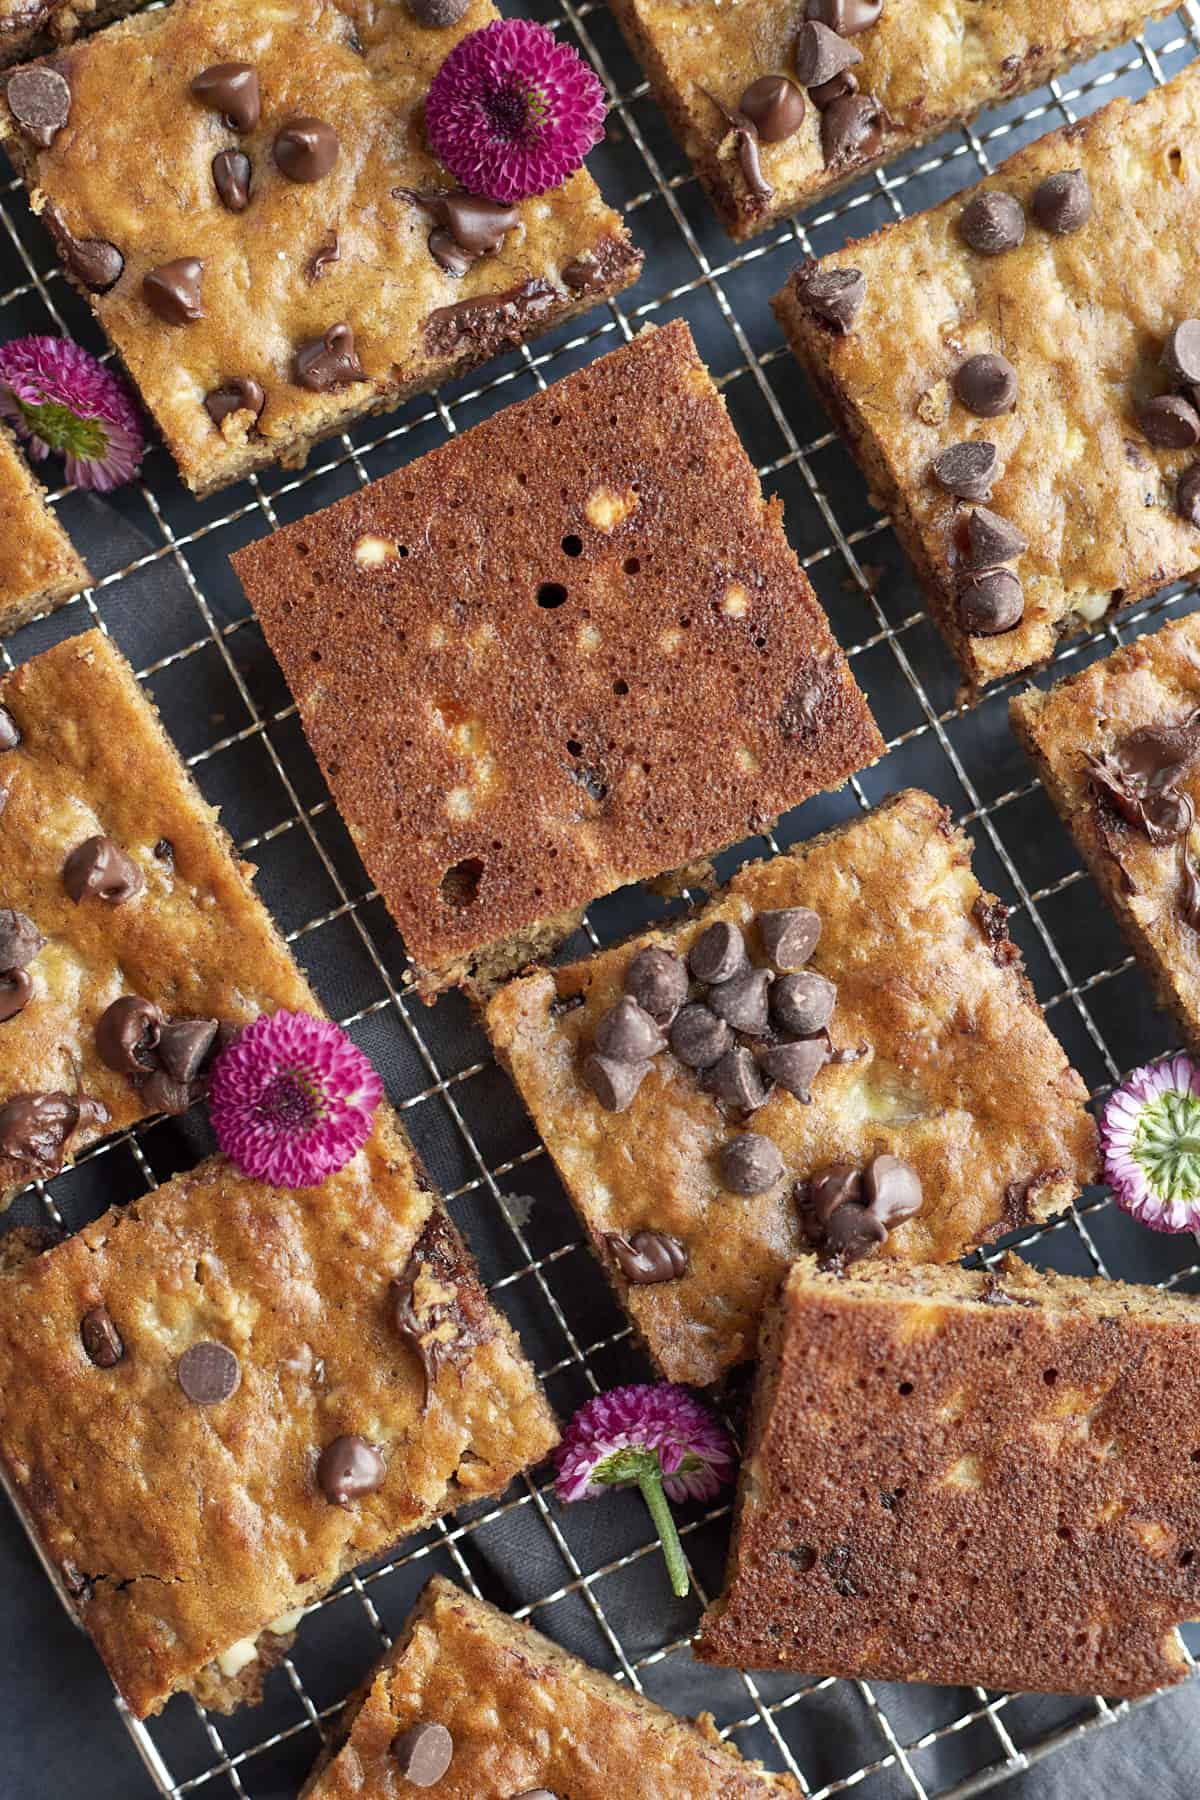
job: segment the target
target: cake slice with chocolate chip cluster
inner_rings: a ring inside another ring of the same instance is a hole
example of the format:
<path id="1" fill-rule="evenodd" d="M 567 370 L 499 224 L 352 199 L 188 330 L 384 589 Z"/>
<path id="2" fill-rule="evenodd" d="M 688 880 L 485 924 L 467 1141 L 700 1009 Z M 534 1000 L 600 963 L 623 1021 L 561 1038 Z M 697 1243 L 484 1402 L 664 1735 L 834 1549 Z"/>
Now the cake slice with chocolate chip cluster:
<path id="1" fill-rule="evenodd" d="M 592 1245 L 657 1367 L 668 1379 L 704 1385 L 753 1355 L 760 1314 L 791 1261 L 807 1252 L 843 1265 L 865 1256 L 907 1263 L 942 1262 L 1064 1208 L 1096 1169 L 1096 1141 L 1084 1087 L 1046 1025 L 1006 929 L 1006 911 L 971 875 L 969 843 L 930 795 L 908 789 L 872 812 L 770 861 L 748 865 L 697 914 L 576 963 L 521 977 L 493 996 L 485 1015 L 488 1032 L 557 1168 Z"/>

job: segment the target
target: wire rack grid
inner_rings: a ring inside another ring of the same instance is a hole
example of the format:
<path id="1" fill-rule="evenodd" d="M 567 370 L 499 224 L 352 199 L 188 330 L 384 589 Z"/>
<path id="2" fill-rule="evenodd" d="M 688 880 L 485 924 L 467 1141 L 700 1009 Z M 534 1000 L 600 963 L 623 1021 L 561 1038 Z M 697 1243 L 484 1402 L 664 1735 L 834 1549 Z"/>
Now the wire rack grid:
<path id="1" fill-rule="evenodd" d="M 592 165 L 648 255 L 641 284 L 585 321 L 448 389 L 320 447 L 302 474 L 270 472 L 202 504 L 185 495 L 161 446 L 151 448 L 142 482 L 103 509 L 64 489 L 51 496 L 78 536 L 100 533 L 94 588 L 0 647 L 5 667 L 90 624 L 111 631 L 133 659 L 208 797 L 217 802 L 324 1001 L 385 1069 L 389 1091 L 478 1254 L 492 1294 L 517 1325 L 560 1412 L 643 1367 L 585 1247 L 545 1155 L 462 1002 L 452 995 L 428 1011 L 406 989 L 406 957 L 323 789 L 274 666 L 228 570 L 227 553 L 269 528 L 312 511 L 632 335 L 644 322 L 686 315 L 768 489 L 784 497 L 789 531 L 888 739 L 888 757 L 837 797 L 809 802 L 768 837 L 719 859 L 721 873 L 868 806 L 912 779 L 934 790 L 975 834 L 980 878 L 1001 895 L 1048 1017 L 1095 1093 L 1171 1042 L 1048 805 L 1007 736 L 1003 687 L 966 713 L 955 704 L 956 675 L 925 614 L 897 546 L 780 342 L 766 303 L 800 253 L 820 253 L 964 186 L 1014 147 L 1122 92 L 1140 94 L 1200 52 L 1198 0 L 1125 47 L 860 182 L 846 194 L 736 252 L 712 219 L 603 3 L 538 5 L 528 9 L 574 37 L 606 83 L 614 103 L 609 138 Z M 636 1502 L 611 1501 L 612 1534 L 601 1537 L 584 1509 L 558 1509 L 544 1474 L 524 1477 L 499 1501 L 470 1508 L 352 1575 L 312 1610 L 260 1709 L 219 1720 L 180 1700 L 148 1726 L 120 1709 L 147 1776 L 136 1792 L 283 1800 L 295 1793 L 340 1702 L 395 1632 L 418 1588 L 435 1569 L 500 1602 L 640 1690 L 690 1710 L 710 1709 L 740 1749 L 794 1775 L 811 1800 L 852 1790 L 867 1800 L 932 1800 L 976 1794 L 1149 1702 L 1057 1701 L 984 1692 L 796 1679 L 699 1668 L 686 1651 L 698 1608 L 719 1583 L 730 1508 L 697 1509 L 684 1524 L 695 1597 L 683 1605 L 663 1601 L 655 1550 Z M 153 1122 L 95 1146 L 66 1176 L 27 1191 L 8 1217 L 74 1228 L 107 1205 L 154 1187 L 205 1149 L 202 1124 Z M 1099 1193 L 1057 1222 L 1009 1241 L 1037 1263 L 1191 1289 L 1200 1281 L 1192 1240 L 1146 1240 Z M 68 331 L 107 355 L 14 181 L 0 183 L 0 339 L 24 330 Z M 1053 674 L 1086 661 L 1194 603 L 1194 593 L 1172 590 L 1060 650 Z M 611 940 L 662 911 L 662 903 L 635 891 L 592 907 L 572 954 Z"/>

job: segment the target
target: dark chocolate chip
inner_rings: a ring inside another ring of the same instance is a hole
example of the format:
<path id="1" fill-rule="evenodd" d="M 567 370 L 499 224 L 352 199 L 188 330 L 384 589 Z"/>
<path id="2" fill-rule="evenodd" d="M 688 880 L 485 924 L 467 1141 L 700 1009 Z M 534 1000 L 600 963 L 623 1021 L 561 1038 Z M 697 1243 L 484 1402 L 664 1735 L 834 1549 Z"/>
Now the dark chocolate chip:
<path id="1" fill-rule="evenodd" d="M 211 165 L 212 176 L 218 196 L 225 208 L 235 214 L 243 212 L 249 206 L 252 171 L 250 158 L 240 150 L 226 149 L 216 154 Z"/>
<path id="2" fill-rule="evenodd" d="M 883 9 L 883 0 L 807 0 L 807 19 L 822 23 L 841 36 L 850 36 L 866 30 L 877 22 Z"/>
<path id="3" fill-rule="evenodd" d="M 1200 462 L 1193 462 L 1180 476 L 1176 487 L 1175 502 L 1177 514 L 1187 522 L 1196 527 L 1200 527 Z"/>
<path id="4" fill-rule="evenodd" d="M 808 262 L 797 270 L 793 278 L 794 288 L 800 304 L 822 322 L 840 333 L 848 332 L 855 322 L 866 297 L 866 278 L 857 268 L 837 268 L 825 269 L 815 262 Z"/>
<path id="5" fill-rule="evenodd" d="M 758 915 L 759 930 L 765 954 L 775 969 L 782 973 L 793 972 L 803 967 L 812 955 L 820 936 L 821 920 L 817 912 L 805 907 L 766 910 Z"/>
<path id="6" fill-rule="evenodd" d="M 108 1112 L 100 1103 L 82 1098 L 78 1100 L 61 1091 L 24 1093 L 13 1096 L 0 1108 L 0 1157 L 10 1158 L 46 1174 L 56 1173 L 61 1166 L 66 1143 L 81 1123 L 107 1122 Z"/>
<path id="7" fill-rule="evenodd" d="M 561 1800 L 558 1795 L 543 1787 L 533 1789 L 527 1789 L 511 1796 L 509 1800 Z"/>
<path id="8" fill-rule="evenodd" d="M 438 1783 L 450 1767 L 454 1749 L 452 1734 L 440 1723 L 421 1721 L 396 1736 L 391 1741 L 391 1754 L 404 1778 L 414 1786 L 428 1788 Z"/>
<path id="9" fill-rule="evenodd" d="M 96 835 L 85 840 L 70 852 L 63 865 L 62 878 L 67 896 L 78 905 L 86 895 L 95 895 L 108 904 L 121 905 L 138 896 L 144 890 L 145 882 L 140 869 L 112 839 L 106 836 Z"/>
<path id="10" fill-rule="evenodd" d="M 1162 365 L 1175 381 L 1187 385 L 1200 384 L 1200 319 L 1186 319 L 1175 326 L 1165 343 L 1161 359 Z"/>
<path id="11" fill-rule="evenodd" d="M 1176 395 L 1162 395 L 1143 404 L 1137 411 L 1137 422 L 1144 436 L 1154 447 L 1174 449 L 1188 449 L 1200 442 L 1200 413 L 1186 400 Z"/>
<path id="12" fill-rule="evenodd" d="M 257 418 L 262 412 L 265 405 L 265 395 L 262 386 L 256 379 L 247 377 L 235 377 L 207 395 L 204 405 L 215 425 L 219 425 L 229 415 L 243 410 L 249 411 Z"/>
<path id="13" fill-rule="evenodd" d="M 204 265 L 198 258 L 181 256 L 151 270 L 143 277 L 142 290 L 146 304 L 159 319 L 170 325 L 181 326 L 204 318 L 201 290 Z"/>
<path id="14" fill-rule="evenodd" d="M 409 10 L 420 25 L 433 29 L 446 29 L 458 23 L 468 9 L 471 0 L 408 0 Z"/>
<path id="15" fill-rule="evenodd" d="M 146 1075 L 154 1065 L 155 1054 L 164 1020 L 161 1010 L 152 1001 L 136 995 L 125 995 L 111 1003 L 97 1021 L 95 1035 L 98 1054 L 108 1068 L 127 1075 Z"/>
<path id="16" fill-rule="evenodd" d="M 351 1434 L 338 1436 L 323 1449 L 317 1463 L 316 1480 L 321 1493 L 330 1504 L 345 1507 L 353 1500 L 377 1491 L 383 1484 L 386 1474 L 386 1465 L 378 1450 L 361 1436 Z"/>
<path id="17" fill-rule="evenodd" d="M 759 153 L 759 134 L 754 122 L 744 113 L 719 98 L 709 90 L 702 89 L 722 115 L 728 128 L 736 134 L 739 161 L 742 175 L 752 195 L 761 203 L 772 198 L 774 190 L 763 174 Z"/>
<path id="18" fill-rule="evenodd" d="M 24 968 L 0 972 L 0 1023 L 4 1023 L 19 1015 L 32 998 L 33 984 L 30 976 Z"/>
<path id="19" fill-rule="evenodd" d="M 1029 548 L 1028 540 L 1020 530 L 998 514 L 984 507 L 977 507 L 971 513 L 968 522 L 968 553 L 964 566 L 973 571 L 991 568 L 1016 559 Z"/>
<path id="20" fill-rule="evenodd" d="M 959 223 L 963 239 L 971 249 L 982 255 L 995 256 L 1019 247 L 1024 240 L 1026 229 L 1025 214 L 1019 201 L 1011 194 L 997 189 L 976 194 L 964 207 Z"/>
<path id="21" fill-rule="evenodd" d="M 768 997 L 774 978 L 770 969 L 753 968 L 710 988 L 707 999 L 710 1010 L 734 1030 L 750 1036 L 764 1036 L 768 1029 Z"/>
<path id="22" fill-rule="evenodd" d="M 142 1101 L 147 1110 L 173 1116 L 181 1115 L 187 1111 L 198 1094 L 194 1093 L 190 1084 L 178 1081 L 161 1068 L 156 1068 L 137 1083 Z"/>
<path id="23" fill-rule="evenodd" d="M 794 48 L 794 59 L 796 72 L 803 86 L 810 89 L 827 84 L 851 65 L 861 63 L 862 53 L 826 24 L 812 18 L 801 24 Z"/>
<path id="24" fill-rule="evenodd" d="M 124 270 L 125 260 L 123 255 L 112 243 L 98 239 L 79 239 L 63 239 L 64 257 L 69 270 L 83 286 L 96 293 L 106 293 L 114 286 Z"/>
<path id="25" fill-rule="evenodd" d="M 741 1195 L 750 1196 L 765 1192 L 777 1183 L 783 1174 L 784 1166 L 781 1154 L 771 1139 L 756 1133 L 746 1133 L 730 1140 L 721 1147 L 718 1158 L 721 1183 L 728 1191 Z"/>
<path id="26" fill-rule="evenodd" d="M 608 1233 L 605 1240 L 620 1271 L 632 1285 L 654 1285 L 678 1279 L 686 1273 L 689 1265 L 689 1256 L 685 1245 L 676 1237 L 655 1230 L 640 1230 L 628 1239 L 618 1233 Z"/>
<path id="27" fill-rule="evenodd" d="M 890 1154 L 875 1155 L 867 1166 L 863 1179 L 863 1196 L 870 1214 L 889 1232 L 919 1213 L 923 1204 L 922 1186 L 916 1169 L 906 1160 Z"/>
<path id="28" fill-rule="evenodd" d="M 702 1086 L 719 1100 L 744 1112 L 754 1112 L 764 1104 L 768 1096 L 768 1090 L 754 1057 L 745 1046 L 735 1045 L 725 1052 L 702 1076 Z"/>
<path id="29" fill-rule="evenodd" d="M 688 965 L 694 978 L 709 985 L 723 983 L 744 972 L 750 965 L 742 932 L 737 926 L 725 921 L 717 921 L 705 929 L 694 941 L 688 954 Z"/>
<path id="30" fill-rule="evenodd" d="M 859 1168 L 851 1163 L 837 1162 L 824 1168 L 814 1175 L 808 1186 L 808 1203 L 818 1223 L 824 1228 L 837 1208 L 849 1203 L 861 1202 L 862 1180 Z"/>
<path id="31" fill-rule="evenodd" d="M 1017 400 L 1018 386 L 1016 370 L 1008 359 L 997 353 L 985 352 L 970 357 L 959 367 L 954 380 L 955 391 L 960 403 L 976 416 L 989 418 L 998 416 L 1012 409 Z"/>
<path id="32" fill-rule="evenodd" d="M 1035 219 L 1046 230 L 1055 235 L 1067 235 L 1079 230 L 1088 222 L 1092 207 L 1090 188 L 1085 174 L 1077 169 L 1057 173 L 1043 180 L 1035 191 L 1031 205 Z"/>
<path id="33" fill-rule="evenodd" d="M 306 341 L 297 351 L 294 360 L 293 373 L 296 384 L 311 391 L 321 393 L 345 384 L 365 380 L 364 370 L 355 350 L 354 335 L 350 326 L 342 321 L 330 327 L 323 336 Z"/>
<path id="34" fill-rule="evenodd" d="M 646 946 L 632 959 L 625 976 L 624 989 L 660 1027 L 668 1027 L 686 1000 L 689 985 L 686 965 L 678 955 L 660 946 Z"/>
<path id="35" fill-rule="evenodd" d="M 172 1079 L 184 1084 L 189 1083 L 197 1077 L 217 1037 L 218 1023 L 215 1019 L 177 1019 L 163 1025 L 160 1032 L 157 1054 L 161 1066 Z"/>
<path id="36" fill-rule="evenodd" d="M 437 210 L 441 220 L 461 249 L 474 257 L 495 253 L 502 248 L 506 233 L 515 227 L 519 220 L 519 209 L 490 199 L 465 193 L 453 192 L 439 197 Z"/>
<path id="37" fill-rule="evenodd" d="M 189 90 L 203 105 L 222 114 L 231 128 L 243 132 L 252 131 L 259 123 L 261 108 L 259 82 L 255 66 L 242 62 L 225 62 L 207 68 L 194 77 Z"/>
<path id="38" fill-rule="evenodd" d="M 696 1002 L 683 1006 L 672 1025 L 669 1036 L 670 1047 L 675 1056 L 688 1067 L 699 1070 L 711 1067 L 731 1044 L 732 1037 L 729 1027 L 703 1003 Z"/>
<path id="39" fill-rule="evenodd" d="M 306 277 L 311 283 L 319 280 L 327 269 L 340 261 L 341 257 L 339 234 L 335 231 L 330 231 L 310 256 L 306 269 Z"/>
<path id="40" fill-rule="evenodd" d="M 966 576 L 960 584 L 958 594 L 960 612 L 965 629 L 972 635 L 995 635 L 1011 629 L 1021 621 L 1024 609 L 1023 589 L 1019 578 L 1008 568 L 998 568 Z"/>
<path id="41" fill-rule="evenodd" d="M 824 1030 L 832 1017 L 836 1003 L 837 991 L 834 983 L 810 969 L 781 976 L 773 985 L 770 997 L 771 1015 L 783 1031 L 798 1037 L 809 1037 Z"/>
<path id="42" fill-rule="evenodd" d="M 877 99 L 871 94 L 854 93 L 845 95 L 825 106 L 821 113 L 821 135 L 822 153 L 827 167 L 838 171 L 856 162 L 869 160 L 879 154 L 883 141 L 883 111 Z"/>
<path id="43" fill-rule="evenodd" d="M 823 111 L 839 100 L 859 92 L 859 82 L 851 70 L 847 68 L 826 82 L 809 89 L 809 96 L 817 110 Z"/>
<path id="44" fill-rule="evenodd" d="M 44 946 L 46 941 L 32 920 L 24 913 L 14 909 L 0 908 L 0 973 L 24 970 Z"/>
<path id="45" fill-rule="evenodd" d="M 768 1076 L 782 1088 L 806 1104 L 811 1100 L 811 1083 L 830 1058 L 824 1037 L 811 1037 L 770 1047 L 762 1054 L 761 1063 Z"/>
<path id="46" fill-rule="evenodd" d="M 235 1353 L 223 1344 L 211 1341 L 201 1341 L 192 1345 L 181 1356 L 176 1371 L 178 1383 L 188 1399 L 198 1406 L 212 1406 L 228 1400 L 237 1391 L 241 1378 L 240 1363 Z"/>
<path id="47" fill-rule="evenodd" d="M 932 468 L 935 479 L 944 490 L 959 498 L 976 501 L 990 499 L 993 481 L 997 478 L 998 454 L 994 444 L 985 440 L 966 440 L 950 446 L 933 459 Z"/>
<path id="48" fill-rule="evenodd" d="M 335 165 L 339 152 L 339 141 L 336 131 L 324 120 L 308 116 L 292 119 L 276 133 L 273 146 L 274 160 L 281 173 L 295 183 L 312 183 L 326 176 Z"/>
<path id="49" fill-rule="evenodd" d="M 122 1361 L 125 1353 L 122 1339 L 110 1315 L 105 1307 L 97 1305 L 84 1314 L 80 1326 L 80 1335 L 84 1350 L 90 1360 L 95 1366 L 106 1370 L 114 1367 Z"/>
<path id="50" fill-rule="evenodd" d="M 620 1062 L 637 1063 L 652 1057 L 666 1048 L 666 1040 L 654 1019 L 629 995 L 625 995 L 599 1020 L 595 1035 L 595 1046 L 601 1056 Z"/>
<path id="51" fill-rule="evenodd" d="M 761 142 L 770 143 L 782 141 L 793 136 L 803 122 L 805 111 L 804 93 L 783 75 L 768 75 L 759 78 L 746 88 L 738 104 L 738 110 L 754 124 Z"/>
<path id="52" fill-rule="evenodd" d="M 833 1212 L 826 1226 L 824 1248 L 825 1255 L 848 1263 L 862 1259 L 878 1247 L 887 1238 L 887 1231 L 881 1222 L 865 1207 L 849 1200 Z"/>
<path id="53" fill-rule="evenodd" d="M 27 137 L 40 148 L 49 148 L 57 134 L 68 122 L 71 105 L 71 92 L 67 81 L 61 73 L 44 65 L 34 65 L 16 71 L 8 78 L 6 90 L 7 102 L 17 124 Z"/>
<path id="54" fill-rule="evenodd" d="M 606 1110 L 617 1112 L 626 1110 L 633 1100 L 642 1082 L 653 1066 L 649 1060 L 636 1063 L 619 1061 L 593 1052 L 585 1060 L 582 1067 L 582 1079 Z"/>
<path id="55" fill-rule="evenodd" d="M 4 707 L 0 705 L 0 752 L 8 751 L 16 748 L 22 740 L 22 735 L 11 713 Z"/>

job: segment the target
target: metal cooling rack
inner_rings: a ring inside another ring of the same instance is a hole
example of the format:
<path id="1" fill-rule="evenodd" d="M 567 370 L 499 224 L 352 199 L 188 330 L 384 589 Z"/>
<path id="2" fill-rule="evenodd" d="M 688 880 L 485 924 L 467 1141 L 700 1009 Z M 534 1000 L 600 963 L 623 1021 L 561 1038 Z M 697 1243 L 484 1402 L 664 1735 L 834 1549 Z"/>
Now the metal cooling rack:
<path id="1" fill-rule="evenodd" d="M 53 496 L 101 577 L 83 597 L 0 645 L 5 667 L 91 624 L 110 630 L 134 660 L 202 786 L 260 869 L 259 884 L 326 1003 L 385 1070 L 389 1091 L 478 1254 L 492 1293 L 517 1324 L 562 1415 L 600 1388 L 645 1374 L 549 1165 L 463 1003 L 452 995 L 430 1012 L 405 991 L 405 955 L 323 790 L 289 700 L 224 559 L 243 542 L 327 503 L 628 338 L 645 322 L 686 315 L 769 492 L 783 496 L 789 531 L 888 739 L 888 758 L 836 797 L 809 802 L 765 842 L 771 853 L 914 780 L 939 794 L 977 838 L 976 870 L 1013 908 L 1011 924 L 1051 1023 L 1094 1092 L 1172 1041 L 1061 828 L 1006 731 L 1004 687 L 966 714 L 955 707 L 956 672 L 928 620 L 892 535 L 785 351 L 766 304 L 802 251 L 819 254 L 966 185 L 1022 143 L 1111 99 L 1167 79 L 1200 51 L 1200 7 L 1192 0 L 1142 38 L 862 181 L 846 195 L 736 251 L 711 217 L 605 7 L 593 0 L 551 8 L 531 9 L 578 40 L 614 96 L 610 136 L 591 166 L 648 254 L 640 286 L 585 321 L 442 392 L 321 446 L 301 475 L 271 471 L 202 504 L 186 496 L 161 445 L 150 450 L 144 480 L 101 509 L 64 489 Z M 546 1478 L 522 1478 L 500 1502 L 471 1507 L 347 1578 L 311 1612 L 261 1708 L 219 1720 L 178 1699 L 160 1720 L 139 1725 L 117 1701 L 148 1780 L 131 1771 L 130 1794 L 290 1800 L 317 1754 L 324 1730 L 435 1569 L 502 1603 L 635 1687 L 688 1711 L 710 1708 L 740 1749 L 794 1775 L 812 1800 L 854 1789 L 865 1800 L 971 1796 L 1151 1702 L 1059 1701 L 987 1692 L 817 1681 L 699 1668 L 685 1649 L 698 1607 L 719 1584 L 729 1506 L 691 1513 L 684 1528 L 697 1599 L 670 1603 L 638 1502 L 606 1501 L 602 1527 L 587 1508 L 558 1509 Z M 197 1160 L 204 1128 L 192 1120 L 144 1125 L 94 1148 L 73 1171 L 24 1195 L 7 1218 L 74 1226 Z M 1150 1238 L 1096 1193 L 1060 1221 L 1010 1240 L 1036 1263 L 1190 1289 L 1200 1287 L 1193 1240 Z M 0 180 L 0 340 L 28 330 L 68 331 L 104 354 L 90 316 L 65 283 L 15 181 Z M 1054 667 L 1079 666 L 1195 603 L 1177 588 L 1060 650 Z M 596 905 L 571 953 L 614 939 L 663 907 L 634 891 Z M 721 862 L 722 874 L 765 847 L 757 840 Z"/>

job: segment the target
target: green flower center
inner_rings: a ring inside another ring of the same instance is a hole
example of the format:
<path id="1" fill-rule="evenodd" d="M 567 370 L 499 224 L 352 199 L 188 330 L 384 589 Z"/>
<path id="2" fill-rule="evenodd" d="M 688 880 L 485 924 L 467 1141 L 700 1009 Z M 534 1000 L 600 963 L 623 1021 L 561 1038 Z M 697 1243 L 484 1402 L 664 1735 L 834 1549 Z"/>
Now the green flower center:
<path id="1" fill-rule="evenodd" d="M 603 1485 L 624 1485 L 638 1482 L 646 1476 L 662 1477 L 662 1467 L 658 1450 L 636 1447 L 627 1447 L 615 1452 L 596 1467 L 592 1478 Z M 675 1473 L 693 1472 L 703 1467 L 701 1459 L 691 1452 L 685 1452 L 683 1459 Z"/>
<path id="2" fill-rule="evenodd" d="M 1155 1193 L 1165 1202 L 1191 1202 L 1200 1197 L 1200 1098 L 1191 1093 L 1166 1090 L 1142 1107 L 1133 1136 L 1130 1153 Z"/>
<path id="3" fill-rule="evenodd" d="M 30 431 L 53 450 L 82 459 L 98 461 L 103 459 L 108 449 L 108 438 L 105 426 L 96 418 L 81 418 L 67 406 L 57 402 L 46 401 L 39 405 L 18 401 L 19 410 Z"/>

